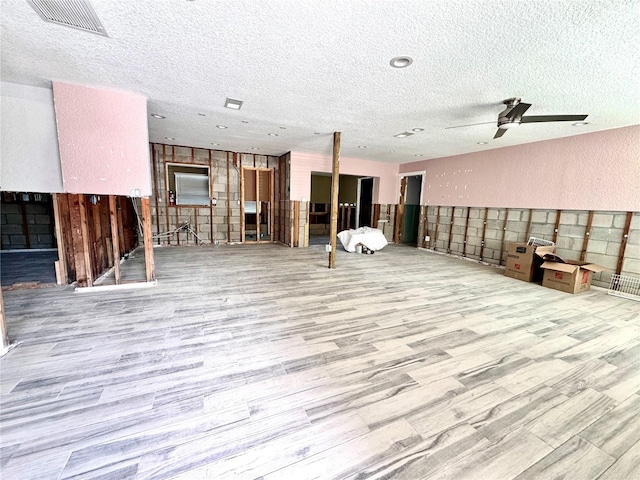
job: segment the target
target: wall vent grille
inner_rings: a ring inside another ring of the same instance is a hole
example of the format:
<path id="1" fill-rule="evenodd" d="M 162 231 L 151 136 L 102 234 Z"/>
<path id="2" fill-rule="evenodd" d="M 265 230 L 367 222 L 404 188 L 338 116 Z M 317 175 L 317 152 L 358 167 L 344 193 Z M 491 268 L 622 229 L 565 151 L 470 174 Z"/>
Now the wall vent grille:
<path id="1" fill-rule="evenodd" d="M 108 36 L 104 28 L 90 4 L 87 0 L 26 0 L 44 21 L 50 22 L 105 36 Z"/>

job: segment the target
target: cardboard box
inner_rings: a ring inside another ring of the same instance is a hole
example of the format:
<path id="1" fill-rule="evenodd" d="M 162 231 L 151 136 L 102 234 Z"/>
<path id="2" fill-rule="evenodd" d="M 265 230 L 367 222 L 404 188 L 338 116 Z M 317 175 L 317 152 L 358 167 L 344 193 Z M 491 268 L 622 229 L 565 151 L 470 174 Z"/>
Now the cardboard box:
<path id="1" fill-rule="evenodd" d="M 541 281 L 543 276 L 543 271 L 539 268 L 543 262 L 542 257 L 548 253 L 553 253 L 555 246 L 539 246 L 527 245 L 527 243 L 512 243 L 508 245 L 507 261 L 504 275 L 510 277 L 528 282 L 535 281 Z"/>
<path id="2" fill-rule="evenodd" d="M 542 286 L 573 294 L 583 292 L 590 289 L 593 273 L 605 270 L 605 267 L 590 263 L 565 260 L 557 256 L 553 256 L 551 261 L 548 255 L 541 267 L 544 271 Z"/>

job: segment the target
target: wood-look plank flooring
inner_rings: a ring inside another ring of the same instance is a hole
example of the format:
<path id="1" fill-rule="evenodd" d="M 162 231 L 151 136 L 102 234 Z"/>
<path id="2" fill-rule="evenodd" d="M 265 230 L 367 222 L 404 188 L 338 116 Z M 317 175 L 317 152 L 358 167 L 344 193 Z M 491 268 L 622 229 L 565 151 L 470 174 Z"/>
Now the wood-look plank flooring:
<path id="1" fill-rule="evenodd" d="M 371 256 L 337 252 L 337 270 L 328 270 L 325 248 L 291 249 L 277 245 L 172 247 L 155 249 L 158 286 L 150 289 L 74 293 L 73 287 L 4 292 L 10 337 L 21 344 L 1 359 L 0 477 L 4 479 L 352 479 L 640 479 L 640 304 L 596 290 L 574 296 L 504 277 L 500 269 L 394 244 Z M 142 253 L 122 265 L 125 278 L 143 277 Z"/>

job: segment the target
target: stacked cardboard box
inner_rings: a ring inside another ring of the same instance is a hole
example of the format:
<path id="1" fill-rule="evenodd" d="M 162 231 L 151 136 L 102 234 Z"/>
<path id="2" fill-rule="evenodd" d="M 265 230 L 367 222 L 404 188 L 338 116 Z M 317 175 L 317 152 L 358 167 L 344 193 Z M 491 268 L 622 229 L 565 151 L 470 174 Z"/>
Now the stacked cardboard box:
<path id="1" fill-rule="evenodd" d="M 505 276 L 510 277 L 528 282 L 534 281 L 538 282 L 542 280 L 543 272 L 540 268 L 543 262 L 542 257 L 546 254 L 554 252 L 555 246 L 541 246 L 529 245 L 526 243 L 511 243 L 508 247 L 508 252 L 505 272 Z"/>
<path id="2" fill-rule="evenodd" d="M 593 273 L 605 270 L 605 267 L 591 263 L 568 260 L 566 260 L 554 255 L 545 255 L 544 260 L 541 267 L 544 271 L 542 286 L 574 294 L 586 291 L 590 289 Z"/>

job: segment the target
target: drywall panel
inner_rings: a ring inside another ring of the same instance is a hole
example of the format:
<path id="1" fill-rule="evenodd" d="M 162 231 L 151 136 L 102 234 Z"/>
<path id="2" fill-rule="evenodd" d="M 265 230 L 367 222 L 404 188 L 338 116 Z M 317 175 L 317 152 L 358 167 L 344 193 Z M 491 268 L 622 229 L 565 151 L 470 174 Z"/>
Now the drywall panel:
<path id="1" fill-rule="evenodd" d="M 340 157 L 340 174 L 374 177 L 378 178 L 377 189 L 374 185 L 373 203 L 396 204 L 399 197 L 399 165 L 347 157 Z M 311 172 L 332 173 L 332 157 L 319 154 L 300 152 L 291 152 L 291 162 L 290 166 L 291 172 L 291 200 L 309 199 L 311 190 Z"/>
<path id="2" fill-rule="evenodd" d="M 137 94 L 55 82 L 53 86 L 64 190 L 70 193 L 129 195 L 132 189 L 139 189 L 141 196 L 151 195 L 151 185 L 147 117 L 146 98 Z"/>
<path id="3" fill-rule="evenodd" d="M 56 129 L 56 124 L 52 91 L 49 89 L 2 82 L 0 86 L 0 136 L 1 140 L 0 159 L 0 191 L 22 191 L 42 193 L 58 193 L 63 191 L 62 177 Z"/>
<path id="4" fill-rule="evenodd" d="M 425 187 L 422 196 L 422 203 L 436 205 L 588 210 L 640 211 L 640 125 L 490 150 L 483 152 L 429 160 L 401 165 L 400 172 L 426 171 Z"/>

